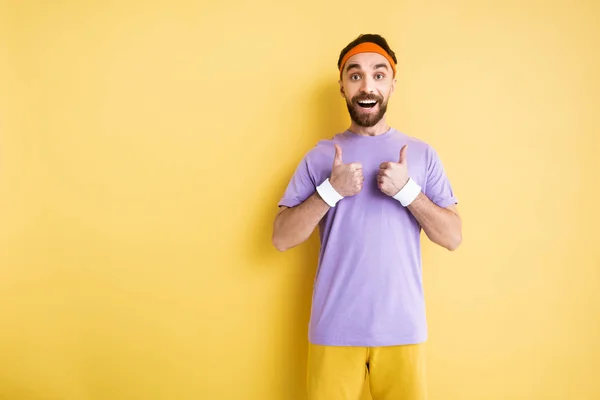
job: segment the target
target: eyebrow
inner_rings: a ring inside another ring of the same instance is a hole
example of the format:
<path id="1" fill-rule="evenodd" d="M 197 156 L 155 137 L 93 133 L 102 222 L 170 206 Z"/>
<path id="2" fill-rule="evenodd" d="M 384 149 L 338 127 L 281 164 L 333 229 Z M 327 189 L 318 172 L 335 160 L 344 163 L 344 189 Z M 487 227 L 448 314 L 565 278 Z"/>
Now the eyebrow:
<path id="1" fill-rule="evenodd" d="M 361 68 L 360 64 L 356 63 L 352 63 L 347 65 L 346 71 L 349 72 L 350 70 L 355 68 L 361 70 Z M 387 65 L 388 64 L 382 63 L 375 65 L 375 69 L 384 68 L 387 70 L 389 69 Z"/>
<path id="2" fill-rule="evenodd" d="M 360 64 L 356 63 L 350 63 L 352 64 L 348 64 L 346 70 L 347 72 L 355 68 L 360 70 L 361 68 Z"/>

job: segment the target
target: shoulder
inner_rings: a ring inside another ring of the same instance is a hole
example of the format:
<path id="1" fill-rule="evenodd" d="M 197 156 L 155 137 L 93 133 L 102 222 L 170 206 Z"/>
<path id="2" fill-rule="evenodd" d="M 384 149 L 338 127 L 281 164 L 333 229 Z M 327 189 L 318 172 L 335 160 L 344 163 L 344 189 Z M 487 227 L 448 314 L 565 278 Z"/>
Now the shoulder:
<path id="1" fill-rule="evenodd" d="M 398 131 L 397 132 L 397 136 L 403 143 L 408 145 L 408 146 L 416 151 L 424 152 L 428 152 L 434 149 L 431 144 L 420 138 Z"/>
<path id="2" fill-rule="evenodd" d="M 408 145 L 407 154 L 409 165 L 413 165 L 413 168 L 424 171 L 425 176 L 438 176 L 445 173 L 444 166 L 438 150 L 430 143 L 422 139 L 404 134 L 400 134 L 404 138 L 402 142 Z"/>
<path id="3" fill-rule="evenodd" d="M 304 158 L 308 165 L 318 165 L 322 163 L 330 163 L 333 159 L 335 155 L 335 144 L 342 146 L 344 139 L 342 134 L 338 133 L 327 139 L 323 139 L 319 140 L 316 144 L 305 153 Z"/>
<path id="4" fill-rule="evenodd" d="M 397 137 L 399 138 L 400 146 L 407 145 L 407 154 L 409 154 L 413 160 L 428 164 L 438 159 L 438 155 L 432 144 L 420 138 L 406 134 L 402 132 L 397 131 Z"/>

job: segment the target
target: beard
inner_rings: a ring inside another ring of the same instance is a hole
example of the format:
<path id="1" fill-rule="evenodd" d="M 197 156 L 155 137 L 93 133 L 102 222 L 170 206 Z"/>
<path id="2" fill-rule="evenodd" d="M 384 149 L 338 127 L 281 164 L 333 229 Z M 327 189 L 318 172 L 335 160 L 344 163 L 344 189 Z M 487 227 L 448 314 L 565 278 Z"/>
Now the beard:
<path id="1" fill-rule="evenodd" d="M 386 112 L 387 108 L 387 101 L 384 102 L 382 96 L 372 95 L 365 95 L 361 94 L 356 96 L 350 101 L 346 98 L 347 108 L 351 118 L 356 124 L 362 127 L 371 127 L 377 124 L 382 119 Z M 373 107 L 378 107 L 378 111 L 375 113 L 368 112 L 368 110 L 360 106 L 357 102 L 364 100 L 376 100 L 377 104 Z"/>

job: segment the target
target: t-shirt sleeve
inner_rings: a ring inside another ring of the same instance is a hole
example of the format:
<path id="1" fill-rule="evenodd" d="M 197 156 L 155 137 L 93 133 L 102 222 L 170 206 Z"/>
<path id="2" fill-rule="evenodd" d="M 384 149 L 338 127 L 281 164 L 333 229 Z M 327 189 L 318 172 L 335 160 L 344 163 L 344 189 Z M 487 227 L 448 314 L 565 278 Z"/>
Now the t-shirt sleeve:
<path id="1" fill-rule="evenodd" d="M 280 206 L 294 207 L 302 203 L 316 191 L 316 186 L 310 173 L 306 155 L 299 163 L 283 195 L 278 204 Z"/>
<path id="2" fill-rule="evenodd" d="M 424 193 L 429 199 L 440 207 L 445 208 L 453 204 L 458 203 L 449 180 L 446 174 L 442 163 L 437 153 L 433 148 L 429 148 L 427 155 L 428 160 L 426 184 L 424 189 Z"/>

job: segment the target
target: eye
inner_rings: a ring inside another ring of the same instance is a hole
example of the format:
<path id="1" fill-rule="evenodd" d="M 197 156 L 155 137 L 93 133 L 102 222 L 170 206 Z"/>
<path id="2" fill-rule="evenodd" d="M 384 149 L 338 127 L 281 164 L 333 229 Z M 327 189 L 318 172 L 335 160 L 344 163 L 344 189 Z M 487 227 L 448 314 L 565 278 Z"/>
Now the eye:
<path id="1" fill-rule="evenodd" d="M 360 75 L 356 74 L 354 74 L 350 76 L 350 80 L 356 80 L 360 79 Z"/>
<path id="2" fill-rule="evenodd" d="M 376 79 L 380 80 L 384 78 L 384 74 L 380 73 L 377 73 L 379 74 L 376 74 Z"/>

